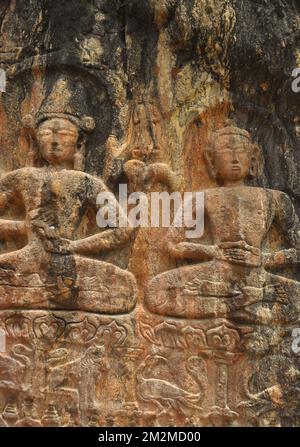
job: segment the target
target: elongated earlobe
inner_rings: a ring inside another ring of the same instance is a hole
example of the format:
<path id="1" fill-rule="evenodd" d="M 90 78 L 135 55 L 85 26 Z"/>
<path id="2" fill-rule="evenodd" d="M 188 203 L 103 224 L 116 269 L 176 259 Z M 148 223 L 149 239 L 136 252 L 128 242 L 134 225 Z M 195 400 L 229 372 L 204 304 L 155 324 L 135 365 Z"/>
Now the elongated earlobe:
<path id="1" fill-rule="evenodd" d="M 77 152 L 74 157 L 74 170 L 80 171 L 84 171 L 85 163 L 85 158 L 83 153 L 79 152 Z"/>
<path id="2" fill-rule="evenodd" d="M 251 163 L 249 171 L 249 175 L 253 178 L 256 177 L 256 168 L 255 163 L 256 165 L 256 161 L 252 156 Z"/>
<path id="3" fill-rule="evenodd" d="M 252 147 L 252 152 L 251 163 L 250 167 L 249 174 L 252 178 L 254 178 L 260 175 L 263 169 L 263 158 L 262 153 L 260 148 L 257 144 L 253 144 Z"/>
<path id="4" fill-rule="evenodd" d="M 35 119 L 33 115 L 29 114 L 22 118 L 22 122 L 23 126 L 22 131 L 22 136 L 27 139 L 28 145 L 28 155 L 26 161 L 26 166 L 34 166 L 38 167 L 43 166 L 44 163 L 40 155 L 39 151 L 37 135 L 37 128 Z"/>
<path id="5" fill-rule="evenodd" d="M 78 143 L 78 148 L 74 156 L 74 170 L 83 171 L 84 171 L 85 167 L 85 141 L 83 138 L 82 141 Z"/>

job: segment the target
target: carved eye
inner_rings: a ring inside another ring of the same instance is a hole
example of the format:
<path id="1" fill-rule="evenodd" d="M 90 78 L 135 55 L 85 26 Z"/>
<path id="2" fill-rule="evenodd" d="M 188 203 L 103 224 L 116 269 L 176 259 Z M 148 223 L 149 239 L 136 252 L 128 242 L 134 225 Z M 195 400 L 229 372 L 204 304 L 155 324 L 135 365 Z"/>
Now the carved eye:
<path id="1" fill-rule="evenodd" d="M 231 155 L 232 152 L 230 148 L 225 148 L 221 149 L 218 149 L 217 152 L 218 153 L 220 154 Z"/>
<path id="2" fill-rule="evenodd" d="M 44 131 L 40 131 L 39 134 L 39 135 L 43 137 L 46 136 L 50 136 L 52 135 L 52 131 L 48 130 L 42 130 Z"/>
<path id="3" fill-rule="evenodd" d="M 59 131 L 58 130 L 58 134 L 61 136 L 74 136 L 76 135 L 72 132 L 70 132 L 63 130 Z"/>
<path id="4" fill-rule="evenodd" d="M 244 148 L 241 148 L 236 150 L 236 154 L 241 155 L 247 154 L 246 153 L 246 152 Z"/>

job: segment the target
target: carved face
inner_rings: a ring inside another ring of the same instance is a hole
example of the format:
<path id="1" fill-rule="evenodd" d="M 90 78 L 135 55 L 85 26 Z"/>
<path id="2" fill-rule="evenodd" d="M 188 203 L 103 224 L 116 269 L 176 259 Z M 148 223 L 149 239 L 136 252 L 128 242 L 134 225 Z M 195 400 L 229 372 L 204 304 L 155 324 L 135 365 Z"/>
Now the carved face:
<path id="1" fill-rule="evenodd" d="M 160 122 L 161 120 L 158 110 L 152 105 L 148 105 L 147 109 L 143 104 L 139 104 L 134 110 L 133 119 L 134 126 L 133 143 L 133 150 L 132 155 L 134 159 L 140 160 L 145 162 L 153 159 L 159 156 L 160 146 L 162 143 L 162 127 Z"/>
<path id="2" fill-rule="evenodd" d="M 50 164 L 56 165 L 59 164 L 71 164 L 74 160 L 74 156 L 77 149 L 77 146 L 79 135 L 78 127 L 67 119 L 61 118 L 54 118 L 42 122 L 38 129 L 37 136 L 41 157 Z"/>
<path id="3" fill-rule="evenodd" d="M 213 153 L 213 166 L 217 179 L 226 184 L 229 182 L 237 183 L 243 181 L 248 175 L 250 171 L 252 158 L 251 155 L 251 150 L 249 141 L 241 136 L 231 135 L 216 139 L 215 146 Z"/>

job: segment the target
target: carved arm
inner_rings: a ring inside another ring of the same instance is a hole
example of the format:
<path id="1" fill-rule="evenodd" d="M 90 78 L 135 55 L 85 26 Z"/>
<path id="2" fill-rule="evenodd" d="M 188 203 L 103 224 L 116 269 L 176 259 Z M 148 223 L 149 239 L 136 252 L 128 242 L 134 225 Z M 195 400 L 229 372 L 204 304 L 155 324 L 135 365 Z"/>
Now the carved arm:
<path id="1" fill-rule="evenodd" d="M 300 263 L 300 222 L 292 202 L 287 194 L 279 192 L 276 197 L 276 205 L 275 220 L 279 225 L 285 237 L 286 241 L 290 248 L 279 250 L 273 253 L 268 253 L 264 254 L 264 265 L 267 267 L 279 268 L 288 266 L 297 265 Z"/>
<path id="2" fill-rule="evenodd" d="M 26 235 L 27 231 L 25 222 L 23 221 L 10 220 L 0 219 L 0 236 L 1 238 L 10 237 L 15 237 L 19 235 Z"/>
<path id="3" fill-rule="evenodd" d="M 195 259 L 205 261 L 215 259 L 217 251 L 217 247 L 212 245 L 205 245 L 197 243 L 183 242 L 176 244 L 170 241 L 167 245 L 167 249 L 171 257 L 178 259 Z"/>

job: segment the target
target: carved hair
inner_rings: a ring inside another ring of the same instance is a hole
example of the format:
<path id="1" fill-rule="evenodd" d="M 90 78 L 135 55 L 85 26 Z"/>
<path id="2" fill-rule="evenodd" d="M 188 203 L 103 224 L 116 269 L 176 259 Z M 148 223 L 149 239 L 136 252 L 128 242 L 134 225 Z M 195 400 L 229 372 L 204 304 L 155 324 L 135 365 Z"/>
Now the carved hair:
<path id="1" fill-rule="evenodd" d="M 85 133 L 91 133 L 95 128 L 95 122 L 93 118 L 89 116 L 84 116 L 80 118 L 74 115 L 67 113 L 55 113 L 57 112 L 50 113 L 46 113 L 38 114 L 35 116 L 31 114 L 24 116 L 22 120 L 24 127 L 35 132 L 42 122 L 52 119 L 57 118 L 66 119 L 74 124 Z"/>
<path id="2" fill-rule="evenodd" d="M 47 120 L 57 118 L 66 119 L 73 123 L 75 125 L 84 132 L 87 133 L 91 133 L 95 128 L 95 122 L 93 118 L 88 116 L 84 116 L 80 118 L 74 115 L 67 113 L 49 113 L 51 112 L 43 114 L 38 114 L 36 117 L 35 122 L 35 126 L 36 128 L 43 122 Z"/>

